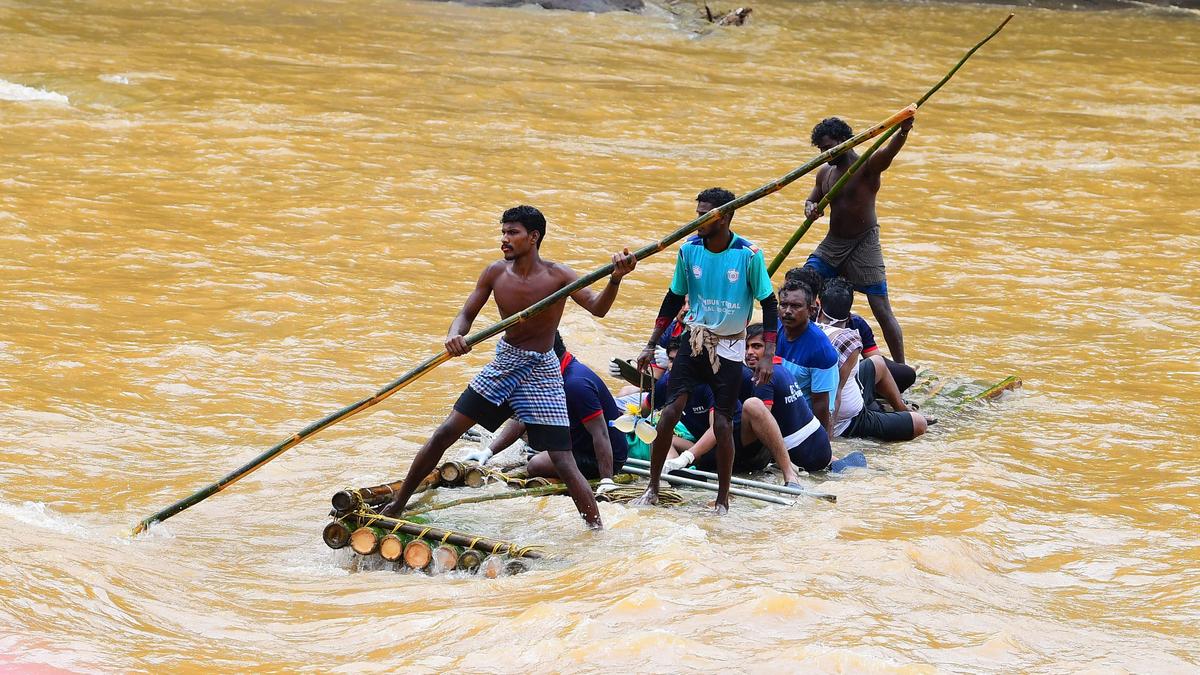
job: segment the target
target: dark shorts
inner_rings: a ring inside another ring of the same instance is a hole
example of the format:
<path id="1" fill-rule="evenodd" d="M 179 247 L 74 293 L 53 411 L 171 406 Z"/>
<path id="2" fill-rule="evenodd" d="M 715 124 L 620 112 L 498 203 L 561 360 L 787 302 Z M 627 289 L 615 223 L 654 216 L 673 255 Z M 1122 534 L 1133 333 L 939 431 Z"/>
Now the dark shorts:
<path id="1" fill-rule="evenodd" d="M 912 418 L 909 412 L 883 412 L 876 400 L 875 384 L 875 367 L 871 359 L 863 359 L 860 363 L 857 375 L 859 384 L 863 391 L 864 409 L 852 419 L 850 424 L 842 435 L 846 437 L 862 437 L 888 441 L 910 440 L 914 438 L 914 431 Z"/>
<path id="2" fill-rule="evenodd" d="M 879 239 L 879 226 L 875 225 L 855 237 L 847 239 L 828 234 L 810 256 L 806 264 L 815 268 L 824 276 L 843 276 L 858 290 L 869 295 L 886 295 L 886 277 L 885 266 Z"/>
<path id="3" fill-rule="evenodd" d="M 669 383 L 670 388 L 666 405 L 673 403 L 681 396 L 688 394 L 699 384 L 709 384 L 715 398 L 714 411 L 732 420 L 742 382 L 742 362 L 718 357 L 719 365 L 718 373 L 714 373 L 709 360 L 707 350 L 702 350 L 699 355 L 692 355 L 689 340 L 689 333 L 685 332 L 682 337 L 679 349 L 672 365 Z"/>
<path id="4" fill-rule="evenodd" d="M 734 455 L 733 472 L 738 473 L 744 473 L 764 470 L 772 460 L 770 451 L 760 441 L 753 441 L 748 444 L 743 444 L 741 440 L 741 432 L 740 423 L 733 426 Z M 696 469 L 717 473 L 717 452 L 714 448 L 699 458 L 695 463 Z"/>
<path id="5" fill-rule="evenodd" d="M 598 462 L 593 451 L 581 451 L 575 450 L 573 455 L 578 468 L 585 478 L 592 479 L 597 479 L 601 477 Z M 614 457 L 613 467 L 614 473 L 621 473 L 621 468 L 625 462 L 625 458 Z"/>
<path id="6" fill-rule="evenodd" d="M 829 438 L 824 427 L 819 427 L 799 444 L 788 451 L 790 461 L 810 473 L 826 469 L 832 461 L 832 452 Z"/>
<path id="7" fill-rule="evenodd" d="M 467 417 L 490 431 L 494 432 L 508 419 L 513 416 L 513 411 L 507 403 L 498 405 L 489 401 L 483 396 L 468 386 L 454 405 L 454 410 Z M 566 451 L 571 449 L 572 445 L 569 426 L 562 426 L 525 423 L 529 446 L 539 451 Z"/>

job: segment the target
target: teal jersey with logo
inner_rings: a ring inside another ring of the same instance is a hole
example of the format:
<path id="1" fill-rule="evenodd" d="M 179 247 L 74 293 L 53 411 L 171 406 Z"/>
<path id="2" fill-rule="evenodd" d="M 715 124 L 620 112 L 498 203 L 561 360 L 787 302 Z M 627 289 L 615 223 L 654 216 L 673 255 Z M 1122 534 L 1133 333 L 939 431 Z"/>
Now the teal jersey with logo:
<path id="1" fill-rule="evenodd" d="M 689 237 L 678 254 L 670 291 L 677 295 L 687 295 L 690 310 L 683 321 L 687 326 L 704 326 L 717 335 L 735 335 L 744 331 L 753 311 L 753 301 L 763 300 L 773 293 L 762 252 L 747 240 L 733 233 L 730 244 L 724 251 L 713 253 L 706 249 L 703 241 L 697 236 Z"/>

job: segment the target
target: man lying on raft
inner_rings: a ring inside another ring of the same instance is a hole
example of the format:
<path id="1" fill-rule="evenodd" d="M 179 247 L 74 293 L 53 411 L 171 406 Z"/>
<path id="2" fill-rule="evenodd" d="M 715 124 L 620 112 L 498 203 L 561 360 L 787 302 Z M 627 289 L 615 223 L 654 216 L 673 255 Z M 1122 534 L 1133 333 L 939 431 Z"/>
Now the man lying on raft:
<path id="1" fill-rule="evenodd" d="M 614 469 L 623 466 L 628 454 L 626 435 L 610 424 L 620 416 L 617 404 L 608 388 L 592 370 L 569 353 L 560 336 L 556 332 L 554 347 L 560 366 L 570 427 L 571 447 L 576 465 L 585 478 L 602 479 L 595 494 L 602 494 L 616 487 L 613 481 Z M 464 459 L 484 464 L 497 452 L 510 446 L 527 431 L 526 425 L 518 419 L 512 419 L 496 434 L 488 448 L 482 448 L 467 455 Z M 561 478 L 550 452 L 539 452 L 527 462 L 526 471 L 530 477 Z"/>
<path id="2" fill-rule="evenodd" d="M 602 528 L 598 505 L 571 452 L 571 436 L 560 365 L 551 347 L 566 303 L 563 299 L 541 313 L 510 326 L 497 345 L 495 358 L 474 378 L 455 404 L 452 412 L 417 453 L 396 496 L 380 513 L 393 516 L 401 514 L 418 483 L 434 469 L 446 450 L 476 423 L 494 432 L 508 417 L 515 417 L 525 424 L 531 446 L 549 452 L 550 459 L 589 527 Z M 520 206 L 507 210 L 501 218 L 500 246 L 504 259 L 486 267 L 451 326 L 444 348 L 453 356 L 462 356 L 472 350 L 465 337 L 482 307 L 492 295 L 502 318 L 518 313 L 579 279 L 577 274 L 567 266 L 540 258 L 539 247 L 546 234 L 546 219 L 532 206 Z M 581 289 L 570 295 L 574 301 L 595 315 L 602 318 L 613 305 L 622 278 L 636 267 L 636 258 L 628 250 L 612 256 L 614 270 L 603 292 Z"/>

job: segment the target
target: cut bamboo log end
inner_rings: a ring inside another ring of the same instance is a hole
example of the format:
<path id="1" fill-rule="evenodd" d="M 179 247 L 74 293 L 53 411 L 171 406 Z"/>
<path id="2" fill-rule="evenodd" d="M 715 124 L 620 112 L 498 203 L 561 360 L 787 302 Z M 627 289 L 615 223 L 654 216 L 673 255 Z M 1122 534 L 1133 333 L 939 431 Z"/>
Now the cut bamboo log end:
<path id="1" fill-rule="evenodd" d="M 436 573 L 446 572 L 456 568 L 460 555 L 460 549 L 454 545 L 448 544 L 441 544 L 434 549 L 432 553 L 432 562 L 431 569 Z"/>
<path id="2" fill-rule="evenodd" d="M 334 494 L 331 499 L 332 506 L 338 513 L 346 513 L 357 510 L 361 506 L 363 501 L 357 490 L 343 490 Z"/>
<path id="3" fill-rule="evenodd" d="M 483 487 L 486 481 L 486 474 L 482 468 L 477 466 L 473 466 L 467 468 L 463 476 L 463 482 L 467 487 L 476 488 Z"/>
<path id="4" fill-rule="evenodd" d="M 340 549 L 344 547 L 349 543 L 352 532 L 350 527 L 345 523 L 339 520 L 335 520 L 327 524 L 323 530 L 322 537 L 327 546 L 333 549 Z"/>
<path id="5" fill-rule="evenodd" d="M 462 551 L 458 558 L 457 569 L 471 573 L 477 572 L 483 560 L 483 554 L 473 549 L 467 549 Z"/>
<path id="6" fill-rule="evenodd" d="M 360 527 L 351 534 L 349 543 L 352 549 L 357 553 L 361 555 L 370 555 L 376 552 L 379 547 L 381 532 L 378 528 L 366 527 Z"/>
<path id="7" fill-rule="evenodd" d="M 441 482 L 448 485 L 458 485 L 464 476 L 465 468 L 461 463 L 454 461 L 450 461 L 443 464 L 439 470 Z"/>
<path id="8" fill-rule="evenodd" d="M 495 579 L 503 575 L 505 570 L 505 561 L 503 557 L 498 555 L 489 555 L 481 563 L 479 569 L 479 574 L 490 579 Z"/>
<path id="9" fill-rule="evenodd" d="M 395 562 L 402 561 L 404 551 L 406 544 L 406 539 L 403 535 L 399 535 L 392 533 L 388 533 L 380 540 L 378 549 L 381 557 L 391 562 Z"/>
<path id="10" fill-rule="evenodd" d="M 431 545 L 422 539 L 414 538 L 405 545 L 403 555 L 404 562 L 411 568 L 415 570 L 423 570 L 431 564 L 433 551 Z"/>
<path id="11" fill-rule="evenodd" d="M 530 567 L 526 561 L 518 558 L 514 558 L 506 561 L 504 567 L 504 571 L 506 575 L 517 575 L 529 571 Z"/>

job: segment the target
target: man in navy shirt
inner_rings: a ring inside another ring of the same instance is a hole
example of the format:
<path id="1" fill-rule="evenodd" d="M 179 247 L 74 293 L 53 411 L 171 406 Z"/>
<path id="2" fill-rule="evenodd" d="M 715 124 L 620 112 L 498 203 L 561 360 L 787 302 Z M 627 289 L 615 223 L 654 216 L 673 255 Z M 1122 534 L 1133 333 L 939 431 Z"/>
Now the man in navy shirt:
<path id="1" fill-rule="evenodd" d="M 753 324 L 747 328 L 747 353 L 741 393 L 742 413 L 740 422 L 734 424 L 735 458 L 735 471 L 741 472 L 761 470 L 772 460 L 783 472 L 786 483 L 794 488 L 799 486 L 798 478 L 792 466 L 793 462 L 811 473 L 828 467 L 832 458 L 829 437 L 806 403 L 802 391 L 787 368 L 775 368 L 771 383 L 755 384 L 751 369 L 765 355 L 762 324 Z M 714 440 L 712 433 L 700 438 L 690 451 L 667 465 L 671 469 L 683 468 L 695 458 L 698 469 L 709 470 L 715 465 L 710 450 Z M 778 366 L 783 359 L 774 357 Z"/>
<path id="2" fill-rule="evenodd" d="M 573 455 L 581 473 L 589 479 L 603 479 L 598 494 L 611 489 L 614 468 L 620 468 L 627 458 L 628 448 L 626 435 L 610 425 L 620 414 L 612 394 L 596 374 L 567 351 L 561 337 L 556 335 L 554 349 L 559 358 L 565 391 Z M 497 449 L 508 448 L 524 431 L 524 425 L 514 418 L 494 438 L 489 448 L 472 453 L 467 457 L 485 463 Z M 548 454 L 542 451 L 531 458 L 526 467 L 528 475 L 552 478 L 560 478 Z"/>

